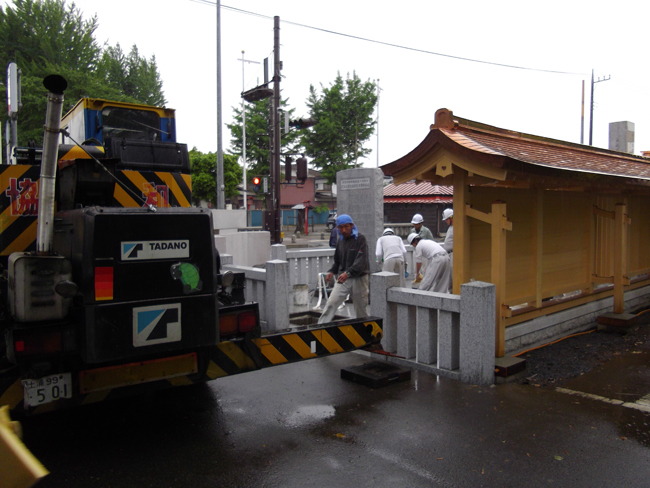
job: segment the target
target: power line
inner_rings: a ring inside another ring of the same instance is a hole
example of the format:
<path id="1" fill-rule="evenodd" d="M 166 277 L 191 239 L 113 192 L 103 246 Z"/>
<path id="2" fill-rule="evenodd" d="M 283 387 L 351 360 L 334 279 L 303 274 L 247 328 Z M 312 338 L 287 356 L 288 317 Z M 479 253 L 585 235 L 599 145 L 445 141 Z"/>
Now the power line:
<path id="1" fill-rule="evenodd" d="M 588 75 L 588 73 L 571 72 L 555 70 L 540 69 L 481 60 L 452 55 L 386 42 L 338 32 L 291 21 L 281 20 L 282 23 L 335 35 L 395 48 L 458 60 L 508 68 L 539 72 L 569 75 Z M 221 5 L 221 9 L 226 9 L 235 12 L 266 19 L 273 19 L 273 17 L 225 5 Z M 216 3 L 208 0 L 189 0 L 193 2 L 216 7 Z"/>

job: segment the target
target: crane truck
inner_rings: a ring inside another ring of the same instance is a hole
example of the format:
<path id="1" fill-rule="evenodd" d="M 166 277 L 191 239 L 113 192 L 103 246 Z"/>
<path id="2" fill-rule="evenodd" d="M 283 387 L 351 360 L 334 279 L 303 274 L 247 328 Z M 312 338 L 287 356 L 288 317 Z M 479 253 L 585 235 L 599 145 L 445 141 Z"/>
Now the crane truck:
<path id="1" fill-rule="evenodd" d="M 29 414 L 141 393 L 148 390 L 194 383 L 271 366 L 353 350 L 381 340 L 381 319 L 370 317 L 262 335 L 258 303 L 246 302 L 244 273 L 223 272 L 214 242 L 213 217 L 209 209 L 191 207 L 191 180 L 187 146 L 176 141 L 175 113 L 172 109 L 86 98 L 79 101 L 62 119 L 63 93 L 68 83 L 62 78 L 53 74 L 44 80 L 48 99 L 43 148 L 16 148 L 16 163 L 0 166 L 0 266 L 0 405 L 9 405 L 13 412 Z"/>

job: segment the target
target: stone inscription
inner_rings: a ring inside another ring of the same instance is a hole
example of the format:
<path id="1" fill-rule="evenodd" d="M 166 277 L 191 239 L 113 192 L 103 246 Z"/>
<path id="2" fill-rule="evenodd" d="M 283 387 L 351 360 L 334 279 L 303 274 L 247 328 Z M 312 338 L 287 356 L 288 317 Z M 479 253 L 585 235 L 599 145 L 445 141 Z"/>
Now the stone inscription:
<path id="1" fill-rule="evenodd" d="M 353 178 L 349 179 L 341 179 L 341 190 L 349 190 L 370 189 L 370 178 Z"/>

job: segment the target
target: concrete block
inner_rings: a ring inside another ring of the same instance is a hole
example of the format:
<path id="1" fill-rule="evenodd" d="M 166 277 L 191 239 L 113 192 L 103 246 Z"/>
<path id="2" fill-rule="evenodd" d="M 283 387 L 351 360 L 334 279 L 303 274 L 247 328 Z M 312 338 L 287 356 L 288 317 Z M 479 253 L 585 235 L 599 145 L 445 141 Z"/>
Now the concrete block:
<path id="1" fill-rule="evenodd" d="M 247 227 L 246 218 L 246 211 L 240 210 L 210 209 L 213 217 L 213 226 L 215 230 L 238 229 Z"/>

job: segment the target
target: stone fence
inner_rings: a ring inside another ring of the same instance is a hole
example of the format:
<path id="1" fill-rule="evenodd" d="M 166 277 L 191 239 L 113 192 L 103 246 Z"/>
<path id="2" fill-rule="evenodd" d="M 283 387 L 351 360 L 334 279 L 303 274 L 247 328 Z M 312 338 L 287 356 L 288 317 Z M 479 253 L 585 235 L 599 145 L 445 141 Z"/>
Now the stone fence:
<path id="1" fill-rule="evenodd" d="M 301 250 L 287 250 L 286 246 L 279 244 L 271 246 L 271 259 L 285 261 L 289 262 L 289 285 L 292 287 L 300 284 L 307 285 L 311 290 L 318 286 L 318 277 L 320 273 L 325 273 L 332 267 L 334 256 L 334 249 L 328 248 Z M 413 255 L 413 246 L 406 245 L 407 254 L 406 261 L 409 271 L 414 270 Z M 374 256 L 374 249 L 369 250 L 371 260 Z"/>
<path id="2" fill-rule="evenodd" d="M 495 302 L 495 286 L 487 283 L 473 282 L 461 286 L 461 295 L 443 294 L 399 287 L 399 276 L 394 273 L 381 272 L 371 275 L 370 290 L 370 315 L 383 317 L 383 349 L 394 356 L 382 356 L 388 361 L 474 384 L 494 384 Z M 266 262 L 266 269 L 232 265 L 232 257 L 224 254 L 221 258 L 223 269 L 245 273 L 246 287 L 245 292 L 246 300 L 258 302 L 264 332 L 289 328 L 289 304 L 292 288 L 290 276 L 295 273 L 295 280 L 306 280 L 308 285 L 312 277 L 327 270 L 323 262 L 332 258 L 333 250 L 287 251 L 284 245 L 274 245 L 272 249 L 272 259 Z M 296 264 L 289 264 L 292 258 Z"/>
<path id="3" fill-rule="evenodd" d="M 494 352 L 496 311 L 495 306 L 495 286 L 489 283 L 473 282 L 461 285 L 461 295 L 444 294 L 399 287 L 399 276 L 394 273 L 381 272 L 371 275 L 370 292 L 370 315 L 383 317 L 383 331 L 382 348 L 394 356 L 386 356 L 386 360 L 410 367 L 473 384 L 493 384 L 495 360 Z"/>

